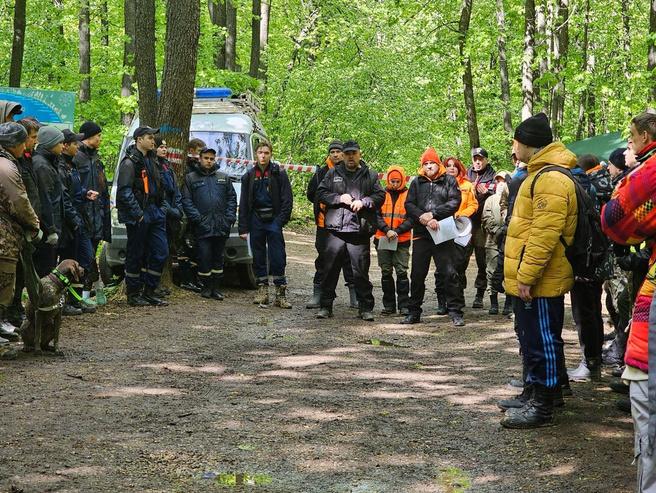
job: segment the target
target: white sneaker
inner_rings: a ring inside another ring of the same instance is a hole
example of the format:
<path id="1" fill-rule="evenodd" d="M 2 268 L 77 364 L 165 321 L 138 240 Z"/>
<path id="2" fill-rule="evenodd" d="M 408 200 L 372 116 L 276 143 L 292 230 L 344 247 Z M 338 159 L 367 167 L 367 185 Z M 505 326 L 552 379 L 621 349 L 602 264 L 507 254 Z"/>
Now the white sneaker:
<path id="1" fill-rule="evenodd" d="M 591 372 L 588 367 L 586 361 L 581 361 L 577 368 L 567 370 L 569 380 L 576 382 L 586 382 L 591 380 Z"/>
<path id="2" fill-rule="evenodd" d="M 5 334 L 14 334 L 17 329 L 14 325 L 7 321 L 2 321 L 0 324 L 0 335 Z"/>

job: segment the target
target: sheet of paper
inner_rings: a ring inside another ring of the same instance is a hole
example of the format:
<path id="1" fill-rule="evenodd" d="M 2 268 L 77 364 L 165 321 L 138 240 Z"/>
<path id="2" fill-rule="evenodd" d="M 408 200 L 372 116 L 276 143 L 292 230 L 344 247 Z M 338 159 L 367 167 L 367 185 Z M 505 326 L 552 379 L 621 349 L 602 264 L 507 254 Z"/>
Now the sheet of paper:
<path id="1" fill-rule="evenodd" d="M 454 239 L 454 242 L 463 247 L 467 246 L 471 240 L 472 236 L 472 234 L 471 233 L 463 236 L 458 236 L 458 237 Z"/>
<path id="2" fill-rule="evenodd" d="M 252 250 L 250 240 L 250 232 L 249 234 L 248 232 L 246 241 L 248 250 L 248 254 L 252 259 Z"/>
<path id="3" fill-rule="evenodd" d="M 390 240 L 385 236 L 378 239 L 378 245 L 377 250 L 383 250 L 396 251 L 398 247 L 398 237 Z"/>
<path id="4" fill-rule="evenodd" d="M 455 221 L 453 217 L 449 217 L 439 221 L 439 227 L 437 231 L 435 231 L 429 228 L 426 228 L 432 237 L 435 244 L 439 244 L 449 240 L 455 239 L 458 235 L 458 230 L 457 230 Z"/>

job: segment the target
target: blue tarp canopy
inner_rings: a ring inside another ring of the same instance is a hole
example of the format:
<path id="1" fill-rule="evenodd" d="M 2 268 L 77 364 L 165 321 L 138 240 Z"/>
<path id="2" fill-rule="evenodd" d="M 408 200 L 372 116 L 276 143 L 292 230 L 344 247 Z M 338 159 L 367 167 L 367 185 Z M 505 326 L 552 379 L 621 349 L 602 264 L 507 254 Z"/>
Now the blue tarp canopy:
<path id="1" fill-rule="evenodd" d="M 0 87 L 0 100 L 16 102 L 22 106 L 23 113 L 15 117 L 18 119 L 30 116 L 36 118 L 40 123 L 56 125 L 61 128 L 72 128 L 74 123 L 75 101 L 75 93 L 71 92 L 29 89 L 8 87 Z"/>

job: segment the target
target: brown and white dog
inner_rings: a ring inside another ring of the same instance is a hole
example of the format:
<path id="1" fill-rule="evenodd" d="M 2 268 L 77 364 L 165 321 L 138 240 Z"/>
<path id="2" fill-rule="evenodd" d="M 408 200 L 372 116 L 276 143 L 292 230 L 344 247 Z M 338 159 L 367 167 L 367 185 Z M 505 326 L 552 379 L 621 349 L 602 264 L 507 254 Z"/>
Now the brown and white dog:
<path id="1" fill-rule="evenodd" d="M 38 353 L 42 351 L 51 353 L 60 354 L 58 350 L 59 335 L 62 317 L 63 297 L 64 293 L 71 282 L 79 282 L 84 274 L 84 269 L 74 260 L 68 259 L 61 262 L 56 269 L 59 274 L 69 282 L 62 280 L 56 273 L 51 273 L 40 279 L 40 302 L 37 310 L 33 307 L 31 301 L 26 301 L 26 318 L 21 326 L 20 331 L 24 346 L 23 351 Z"/>

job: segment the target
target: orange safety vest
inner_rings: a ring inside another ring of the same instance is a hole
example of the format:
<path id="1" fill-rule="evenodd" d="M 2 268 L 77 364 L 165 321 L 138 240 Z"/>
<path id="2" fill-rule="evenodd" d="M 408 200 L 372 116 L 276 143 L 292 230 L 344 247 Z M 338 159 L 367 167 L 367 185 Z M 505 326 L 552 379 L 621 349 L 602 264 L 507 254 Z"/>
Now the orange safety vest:
<path id="1" fill-rule="evenodd" d="M 385 201 L 380 210 L 383 218 L 390 229 L 397 229 L 406 219 L 406 214 L 405 203 L 408 192 L 407 188 L 399 194 L 395 203 L 392 203 L 392 196 L 388 191 L 386 194 Z M 412 234 L 412 229 L 399 235 L 398 239 L 399 243 L 404 243 L 411 240 Z M 378 230 L 375 235 L 376 238 L 380 238 L 386 236 L 384 232 L 380 230 Z"/>

